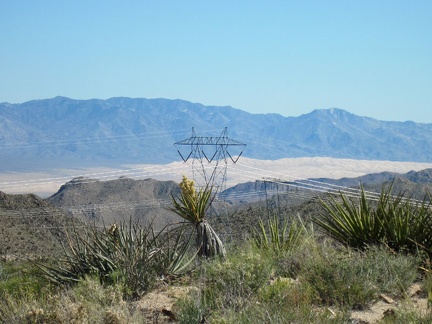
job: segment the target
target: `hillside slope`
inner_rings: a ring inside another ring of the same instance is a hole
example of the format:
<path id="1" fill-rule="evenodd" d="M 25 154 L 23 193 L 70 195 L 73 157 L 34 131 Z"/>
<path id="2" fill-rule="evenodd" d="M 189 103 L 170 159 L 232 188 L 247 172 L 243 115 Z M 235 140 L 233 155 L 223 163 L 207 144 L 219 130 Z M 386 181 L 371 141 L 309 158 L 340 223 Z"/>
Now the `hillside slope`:
<path id="1" fill-rule="evenodd" d="M 126 221 L 131 220 L 146 223 L 152 223 L 155 227 L 159 228 L 169 223 L 180 221 L 179 217 L 169 210 L 171 199 L 171 194 L 177 194 L 179 191 L 179 185 L 172 181 L 158 181 L 153 179 L 137 180 L 126 178 L 106 181 L 84 178 L 77 178 L 68 182 L 61 187 L 58 192 L 45 200 L 55 206 L 60 207 L 64 210 L 71 216 L 78 218 L 84 221 L 90 221 L 101 225 L 103 224 L 108 225 L 114 222 Z"/>
<path id="2" fill-rule="evenodd" d="M 75 222 L 71 219 L 60 209 L 54 207 L 40 198 L 32 194 L 24 195 L 11 195 L 0 192 L 0 258 L 11 259 L 27 257 L 33 258 L 38 257 L 43 257 L 49 255 L 57 255 L 62 252 L 61 243 L 65 241 L 65 236 L 64 229 L 74 224 L 79 227 L 83 224 Z"/>

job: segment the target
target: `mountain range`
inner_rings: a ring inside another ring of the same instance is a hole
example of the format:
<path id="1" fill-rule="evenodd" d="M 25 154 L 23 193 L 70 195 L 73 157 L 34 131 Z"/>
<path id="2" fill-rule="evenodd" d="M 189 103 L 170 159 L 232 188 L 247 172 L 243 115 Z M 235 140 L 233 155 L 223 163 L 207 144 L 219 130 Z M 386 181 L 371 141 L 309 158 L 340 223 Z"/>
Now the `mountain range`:
<path id="1" fill-rule="evenodd" d="M 226 126 L 228 137 L 247 145 L 242 155 L 255 159 L 270 160 L 291 157 L 309 157 L 320 156 L 355 159 L 424 162 L 432 162 L 432 124 L 415 123 L 410 121 L 404 122 L 382 121 L 367 117 L 358 116 L 341 109 L 319 109 L 297 117 L 286 117 L 276 114 L 253 114 L 230 107 L 207 106 L 182 100 L 127 98 L 76 100 L 63 97 L 56 97 L 52 99 L 35 100 L 19 104 L 0 103 L 0 171 L 13 171 L 25 169 L 40 169 L 58 167 L 73 167 L 143 163 L 166 163 L 180 159 L 174 143 L 189 138 L 194 127 L 196 136 L 220 136 Z M 234 151 L 230 153 L 234 155 L 239 153 Z"/>

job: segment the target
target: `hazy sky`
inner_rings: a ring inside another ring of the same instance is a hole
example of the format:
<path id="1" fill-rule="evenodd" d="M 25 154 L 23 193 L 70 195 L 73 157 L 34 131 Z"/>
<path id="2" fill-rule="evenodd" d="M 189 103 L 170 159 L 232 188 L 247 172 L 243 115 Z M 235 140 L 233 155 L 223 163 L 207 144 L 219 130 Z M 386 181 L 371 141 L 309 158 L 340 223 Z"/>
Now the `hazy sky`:
<path id="1" fill-rule="evenodd" d="M 285 116 L 298 116 L 318 108 L 342 108 L 358 115 L 385 120 L 426 122 L 432 124 L 432 1 L 387 0 L 298 1 L 205 1 L 172 0 L 168 1 L 52 0 L 0 0 L 0 102 L 18 103 L 34 99 L 52 98 L 59 95 L 77 99 L 108 98 L 117 96 L 180 99 L 211 105 L 228 105 L 253 113 L 278 113 Z"/>

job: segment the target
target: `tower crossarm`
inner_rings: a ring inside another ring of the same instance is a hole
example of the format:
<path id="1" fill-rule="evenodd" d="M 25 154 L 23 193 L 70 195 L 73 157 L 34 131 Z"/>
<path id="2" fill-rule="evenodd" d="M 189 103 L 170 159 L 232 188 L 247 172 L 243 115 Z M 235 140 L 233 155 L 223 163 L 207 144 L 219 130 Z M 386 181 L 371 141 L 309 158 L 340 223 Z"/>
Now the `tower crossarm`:
<path id="1" fill-rule="evenodd" d="M 196 136 L 195 133 L 194 128 L 192 128 L 192 136 L 186 139 L 174 143 L 175 147 L 184 146 L 190 146 L 190 153 L 182 154 L 179 149 L 177 149 L 183 161 L 187 161 L 191 157 L 196 158 L 200 158 L 204 157 L 208 162 L 221 159 L 225 160 L 229 157 L 232 162 L 236 163 L 238 159 L 242 154 L 246 144 L 242 143 L 239 141 L 232 139 L 227 136 L 227 128 L 225 128 L 221 135 L 216 137 L 202 136 Z M 229 147 L 236 147 L 236 150 L 240 152 L 235 160 L 229 152 Z M 208 148 L 204 149 L 204 147 L 212 147 L 215 149 L 211 152 Z"/>
<path id="2" fill-rule="evenodd" d="M 245 144 L 240 142 L 229 138 L 223 137 L 202 137 L 194 136 L 196 137 L 191 137 L 187 139 L 174 143 L 174 145 L 226 145 L 241 146 L 245 147 L 247 145 Z"/>

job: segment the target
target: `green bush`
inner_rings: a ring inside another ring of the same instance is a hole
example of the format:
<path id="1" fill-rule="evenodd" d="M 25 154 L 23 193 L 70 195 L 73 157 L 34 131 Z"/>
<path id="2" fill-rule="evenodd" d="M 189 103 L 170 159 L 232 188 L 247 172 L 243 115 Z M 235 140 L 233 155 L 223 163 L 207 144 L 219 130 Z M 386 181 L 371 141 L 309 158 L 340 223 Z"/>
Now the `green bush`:
<path id="1" fill-rule="evenodd" d="M 20 298 L 11 295 L 7 295 L 0 300 L 0 323 L 43 323 L 47 324 L 68 323 L 145 323 L 145 320 L 140 312 L 136 310 L 122 299 L 122 287 L 119 285 L 113 285 L 106 287 L 100 284 L 98 278 L 90 277 L 83 278 L 75 285 L 66 290 L 62 290 L 55 294 L 48 294 L 39 296 L 31 295 L 25 295 Z"/>
<path id="2" fill-rule="evenodd" d="M 215 261 L 206 266 L 204 275 L 205 281 L 205 285 L 203 293 L 204 300 L 204 304 L 217 309 L 231 308 L 238 309 L 249 303 L 251 298 L 256 294 L 258 290 L 268 282 L 271 276 L 273 265 L 272 260 L 268 258 L 265 254 L 259 253 L 255 250 L 251 248 L 245 248 L 232 253 L 226 261 Z"/>
<path id="3" fill-rule="evenodd" d="M 318 304 L 343 306 L 355 309 L 362 309 L 377 298 L 380 293 L 387 293 L 394 296 L 403 294 L 409 286 L 417 277 L 417 268 L 420 262 L 416 257 L 402 254 L 395 254 L 385 248 L 373 247 L 363 252 L 348 250 L 342 253 L 330 246 L 322 245 L 316 248 L 302 264 L 299 277 L 300 282 L 307 281 L 315 291 Z"/>
<path id="4" fill-rule="evenodd" d="M 37 296 L 43 293 L 43 291 L 49 289 L 48 281 L 41 277 L 36 267 L 31 262 L 25 261 L 11 261 L 9 262 L 0 263 L 0 267 L 1 271 L 0 276 L 0 298 L 9 294 L 11 294 L 19 298 L 25 295 Z"/>

